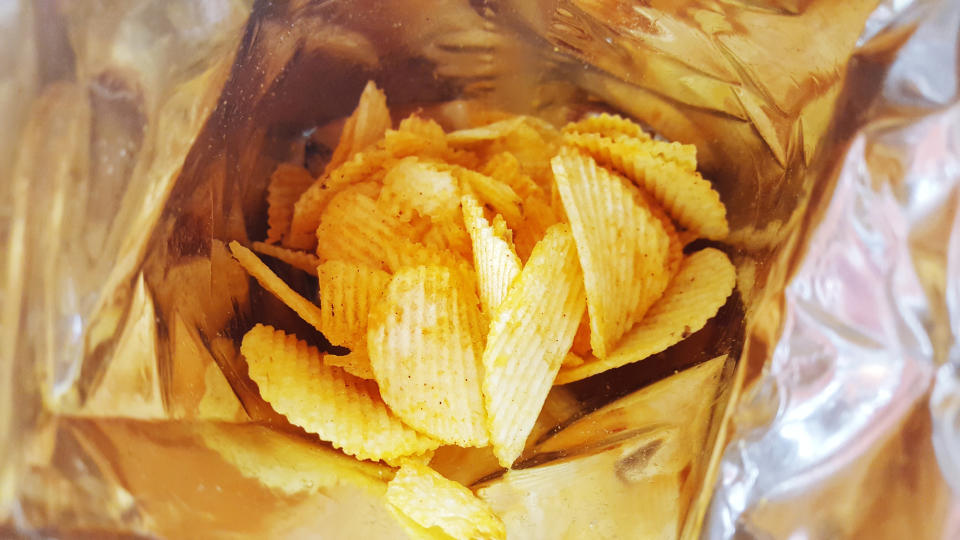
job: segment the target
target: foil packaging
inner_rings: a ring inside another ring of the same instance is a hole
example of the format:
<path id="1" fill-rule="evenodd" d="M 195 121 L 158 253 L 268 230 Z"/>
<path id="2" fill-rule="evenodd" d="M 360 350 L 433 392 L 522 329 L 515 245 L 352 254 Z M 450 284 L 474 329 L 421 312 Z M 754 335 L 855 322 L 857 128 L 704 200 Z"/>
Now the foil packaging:
<path id="1" fill-rule="evenodd" d="M 396 524 L 370 491 L 323 473 L 318 442 L 291 428 L 260 399 L 236 347 L 240 337 L 263 312 L 297 325 L 291 314 L 253 285 L 230 257 L 224 243 L 263 237 L 266 179 L 278 162 L 313 160 L 310 133 L 349 112 L 367 79 L 378 80 L 395 111 L 436 110 L 448 101 L 468 97 L 560 122 L 588 111 L 613 110 L 635 117 L 665 138 L 697 145 L 700 166 L 726 203 L 732 231 L 723 246 L 738 267 L 737 291 L 715 319 L 684 342 L 648 360 L 553 390 L 517 468 L 507 472 L 469 452 L 435 455 L 434 466 L 472 487 L 504 517 L 511 538 L 960 538 L 960 94 L 960 4 L 952 0 L 826 1 L 411 0 L 349 1 L 148 0 L 0 1 L 0 253 L 0 535 L 29 537 L 397 537 Z M 373 477 L 390 471 L 370 465 Z"/>

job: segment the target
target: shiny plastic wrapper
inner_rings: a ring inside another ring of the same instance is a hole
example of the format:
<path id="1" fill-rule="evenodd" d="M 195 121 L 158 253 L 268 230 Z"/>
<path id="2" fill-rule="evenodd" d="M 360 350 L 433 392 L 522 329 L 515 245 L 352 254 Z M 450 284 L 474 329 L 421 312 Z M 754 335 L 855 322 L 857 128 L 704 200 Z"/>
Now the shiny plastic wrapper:
<path id="1" fill-rule="evenodd" d="M 707 0 L 624 2 L 609 0 L 436 0 L 250 2 L 246 0 L 19 1 L 0 2 L 0 242 L 0 534 L 45 537 L 402 537 L 402 529 L 382 504 L 390 467 L 353 461 L 290 426 L 261 400 L 238 351 L 239 336 L 266 312 L 296 328 L 295 316 L 250 282 L 224 246 L 264 237 L 266 180 L 277 163 L 321 159 L 312 130 L 347 115 L 368 78 L 384 88 L 395 111 L 440 110 L 444 102 L 467 98 L 559 123 L 589 111 L 613 110 L 636 118 L 667 139 L 696 144 L 701 167 L 726 203 L 732 232 L 722 244 L 739 270 L 737 290 L 715 319 L 688 339 L 653 358 L 553 390 L 516 467 L 506 473 L 482 451 L 440 449 L 432 466 L 475 489 L 503 518 L 511 538 L 957 538 L 960 532 L 960 232 L 960 4 L 954 1 Z"/>

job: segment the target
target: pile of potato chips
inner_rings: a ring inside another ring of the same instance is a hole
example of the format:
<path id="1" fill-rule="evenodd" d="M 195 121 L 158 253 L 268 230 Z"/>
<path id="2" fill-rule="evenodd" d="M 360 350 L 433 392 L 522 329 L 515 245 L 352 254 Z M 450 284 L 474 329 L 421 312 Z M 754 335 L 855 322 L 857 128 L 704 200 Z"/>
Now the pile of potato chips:
<path id="1" fill-rule="evenodd" d="M 253 252 L 233 241 L 234 258 L 261 284 L 348 355 L 324 353 L 295 336 L 259 323 L 244 336 L 241 349 L 264 400 L 291 422 L 357 459 L 383 462 L 399 468 L 387 486 L 385 498 L 398 518 L 437 537 L 504 538 L 504 524 L 468 489 L 428 467 L 433 450 L 443 445 L 491 448 L 501 466 L 509 468 L 520 455 L 552 385 L 572 382 L 656 354 L 703 327 L 725 302 L 735 286 L 735 269 L 724 253 L 711 247 L 685 254 L 684 247 L 696 238 L 723 239 L 727 233 L 726 210 L 710 183 L 696 172 L 696 147 L 652 139 L 638 124 L 611 114 L 594 115 L 559 129 L 539 119 L 493 112 L 482 115 L 476 127 L 447 132 L 435 121 L 411 114 L 394 129 L 384 93 L 369 82 L 320 177 L 286 163 L 277 168 L 268 187 L 268 234 L 252 249 L 317 277 L 317 299 L 304 298 L 275 274 Z"/>

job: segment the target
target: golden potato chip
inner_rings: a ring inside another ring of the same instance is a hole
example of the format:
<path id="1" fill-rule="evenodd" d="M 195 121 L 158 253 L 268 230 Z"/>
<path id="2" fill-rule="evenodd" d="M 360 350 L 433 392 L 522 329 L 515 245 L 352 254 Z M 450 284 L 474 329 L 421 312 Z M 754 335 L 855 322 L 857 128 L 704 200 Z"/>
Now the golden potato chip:
<path id="1" fill-rule="evenodd" d="M 567 134 L 565 142 L 584 150 L 604 165 L 608 165 L 622 172 L 654 197 L 680 226 L 699 233 L 703 237 L 716 240 L 724 238 L 729 233 L 725 207 L 710 182 L 702 178 L 697 172 L 685 170 L 675 163 L 657 158 L 644 151 L 639 151 L 629 139 L 612 139 L 594 134 Z"/>
<path id="2" fill-rule="evenodd" d="M 337 448 L 360 459 L 387 460 L 425 452 L 439 446 L 438 442 L 409 428 L 390 412 L 381 398 L 374 382 L 354 377 L 337 368 L 326 366 L 319 351 L 293 336 L 259 323 L 244 336 L 240 350 L 248 364 L 249 376 L 258 385 L 262 398 L 292 423 L 330 442 Z"/>
<path id="3" fill-rule="evenodd" d="M 557 151 L 557 141 L 549 140 L 528 122 L 524 122 L 506 136 L 491 143 L 487 149 L 488 155 L 506 151 L 514 154 L 522 165 L 522 170 L 539 184 L 544 187 L 549 184 L 550 174 L 550 160 Z"/>
<path id="4" fill-rule="evenodd" d="M 604 359 L 590 358 L 581 366 L 560 371 L 556 383 L 563 384 L 579 380 L 607 370 L 638 361 L 664 350 L 702 328 L 717 312 L 732 292 L 736 281 L 735 268 L 724 253 L 711 247 L 686 257 L 664 294 L 650 309 L 643 320 L 627 333 L 615 349 Z"/>
<path id="5" fill-rule="evenodd" d="M 438 166 L 439 170 L 449 170 L 461 183 L 462 192 L 474 192 L 479 200 L 504 216 L 508 225 L 520 223 L 523 217 L 520 198 L 509 185 L 481 173 L 459 166 Z"/>
<path id="6" fill-rule="evenodd" d="M 569 145 L 582 148 L 588 148 L 602 144 L 606 141 L 611 140 L 638 155 L 645 155 L 672 162 L 684 170 L 692 173 L 696 171 L 697 163 L 697 151 L 696 146 L 677 142 L 670 142 L 652 139 L 643 139 L 622 135 L 609 136 L 593 133 L 570 133 L 563 136 L 564 142 Z"/>
<path id="7" fill-rule="evenodd" d="M 440 124 L 431 119 L 423 118 L 416 114 L 407 117 L 401 121 L 397 130 L 416 134 L 426 139 L 436 141 L 446 145 L 446 135 Z"/>
<path id="8" fill-rule="evenodd" d="M 589 316 L 586 312 L 580 322 L 571 347 L 571 352 L 578 356 L 582 357 L 590 353 L 590 329 Z"/>
<path id="9" fill-rule="evenodd" d="M 429 528 L 438 527 L 451 537 L 459 539 L 506 539 L 506 532 L 502 522 L 492 511 L 486 503 L 475 496 L 469 489 L 458 483 L 447 479 L 426 465 L 410 462 L 405 462 L 387 486 L 387 502 L 398 510 L 423 527 Z"/>
<path id="10" fill-rule="evenodd" d="M 562 210 L 559 217 L 544 193 L 536 193 L 526 198 L 523 202 L 523 219 L 520 225 L 515 227 L 514 234 L 517 252 L 522 260 L 527 260 L 533 248 L 539 240 L 543 238 L 546 230 L 551 226 L 559 222 L 563 216 Z"/>
<path id="11" fill-rule="evenodd" d="M 302 167 L 286 163 L 279 165 L 271 176 L 267 191 L 268 217 L 268 228 L 266 242 L 271 245 L 280 242 L 289 230 L 296 201 L 315 181 L 311 173 Z"/>
<path id="12" fill-rule="evenodd" d="M 575 243 L 569 225 L 559 224 L 550 228 L 544 238 L 534 249 L 526 265 L 511 286 L 506 297 L 492 317 L 483 358 L 484 380 L 483 389 L 492 446 L 502 466 L 509 467 L 520 454 L 563 360 L 570 348 L 578 324 L 585 310 L 585 296 L 582 273 L 577 259 Z"/>
<path id="13" fill-rule="evenodd" d="M 384 92 L 378 88 L 373 81 L 369 81 L 362 92 L 357 106 L 345 123 L 338 143 L 324 171 L 325 176 L 348 160 L 355 154 L 366 149 L 378 141 L 391 126 L 391 119 Z"/>
<path id="14" fill-rule="evenodd" d="M 413 540 L 457 540 L 447 534 L 437 527 L 423 527 L 392 505 L 388 504 L 386 506 L 388 511 L 400 526 L 406 534 L 408 539 Z"/>
<path id="15" fill-rule="evenodd" d="M 416 156 L 423 158 L 431 158 L 471 168 L 477 167 L 479 159 L 473 152 L 466 150 L 449 146 L 445 135 L 441 126 L 433 120 L 421 118 L 415 114 L 401 121 L 396 133 L 387 132 L 385 144 L 395 155 Z"/>
<path id="16" fill-rule="evenodd" d="M 331 487 L 347 484 L 356 486 L 376 494 L 385 493 L 387 481 L 392 478 L 394 471 L 379 463 L 361 461 L 307 440 L 302 437 L 274 430 L 261 425 L 203 422 L 196 424 L 196 431 L 205 446 L 216 452 L 227 462 L 233 465 L 244 476 L 258 481 L 266 487 L 288 495 L 312 493 Z"/>
<path id="17" fill-rule="evenodd" d="M 320 263 L 318 257 L 312 253 L 285 248 L 281 246 L 273 245 L 262 242 L 253 242 L 251 246 L 255 252 L 277 259 L 293 267 L 297 268 L 313 275 L 317 275 L 317 267 Z"/>
<path id="18" fill-rule="evenodd" d="M 435 220 L 450 220 L 459 214 L 459 189 L 458 182 L 450 172 L 436 169 L 412 156 L 400 161 L 385 174 L 383 187 L 378 198 L 378 203 L 385 211 L 408 223 L 414 216 L 415 212 Z"/>
<path id="19" fill-rule="evenodd" d="M 470 128 L 458 130 L 447 134 L 447 139 L 450 144 L 457 145 L 467 145 L 479 142 L 488 141 L 504 137 L 524 122 L 524 117 L 520 116 L 516 116 L 488 124 Z"/>
<path id="20" fill-rule="evenodd" d="M 601 167 L 591 158 L 566 149 L 553 160 L 554 175 L 577 246 L 577 251 L 584 275 L 591 331 L 591 347 L 596 356 L 604 358 L 623 335 L 640 319 L 666 288 L 671 276 L 667 265 L 670 252 L 671 239 L 663 225 L 639 199 L 638 189 L 618 176 Z"/>
<path id="21" fill-rule="evenodd" d="M 390 275 L 381 270 L 357 263 L 341 261 L 327 261 L 316 269 L 318 276 L 318 294 L 322 319 L 322 332 L 331 344 L 349 348 L 351 353 L 341 356 L 329 354 L 324 357 L 325 364 L 339 367 L 355 376 L 367 379 L 373 379 L 373 374 L 370 364 L 366 346 L 366 338 L 368 315 L 373 305 L 380 299 L 390 280 Z"/>
<path id="22" fill-rule="evenodd" d="M 619 135 L 623 135 L 643 140 L 651 140 L 651 136 L 638 124 L 617 114 L 602 113 L 602 114 L 590 116 L 564 126 L 562 130 L 563 134 L 576 133 L 594 133 L 609 137 L 615 137 Z"/>
<path id="23" fill-rule="evenodd" d="M 472 248 L 471 239 L 461 216 L 457 215 L 450 218 L 433 222 L 422 238 L 423 244 L 441 250 L 446 250 L 468 260 L 472 259 Z"/>
<path id="24" fill-rule="evenodd" d="M 397 267 L 406 242 L 413 239 L 415 232 L 411 226 L 382 210 L 373 199 L 359 192 L 346 190 L 333 198 L 327 208 L 316 231 L 317 241 L 317 254 L 322 261 L 339 260 L 355 262 L 388 271 Z"/>
<path id="25" fill-rule="evenodd" d="M 250 250 L 233 240 L 229 246 L 234 257 L 247 272 L 259 282 L 261 286 L 275 296 L 299 315 L 302 319 L 322 332 L 322 314 L 319 307 L 301 296 L 282 280 Z"/>
<path id="26" fill-rule="evenodd" d="M 463 218 L 472 240 L 474 265 L 476 273 L 480 299 L 485 313 L 492 314 L 506 296 L 508 289 L 521 270 L 521 263 L 509 242 L 504 239 L 484 217 L 482 207 L 473 195 L 464 195 L 461 200 Z"/>
<path id="27" fill-rule="evenodd" d="M 482 348 L 482 334 L 478 302 L 474 293 L 461 284 L 456 273 L 447 268 L 421 266 L 403 268 L 394 275 L 384 295 L 370 313 L 367 338 L 370 361 L 383 398 L 393 412 L 410 426 L 438 440 L 463 446 L 485 446 L 488 441 L 481 390 L 480 359 Z"/>

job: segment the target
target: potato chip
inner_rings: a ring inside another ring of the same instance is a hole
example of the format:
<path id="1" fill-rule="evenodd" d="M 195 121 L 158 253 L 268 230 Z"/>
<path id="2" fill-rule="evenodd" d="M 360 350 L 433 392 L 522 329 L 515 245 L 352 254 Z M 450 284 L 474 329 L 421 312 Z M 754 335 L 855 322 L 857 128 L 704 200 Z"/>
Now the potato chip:
<path id="1" fill-rule="evenodd" d="M 580 357 L 582 357 L 590 353 L 590 329 L 589 316 L 586 312 L 580 322 L 571 347 L 571 352 Z"/>
<path id="2" fill-rule="evenodd" d="M 271 244 L 279 243 L 288 232 L 293 215 L 294 207 L 297 200 L 315 181 L 311 173 L 302 167 L 286 163 L 279 164 L 271 176 L 267 191 L 268 217 L 268 227 L 266 243 Z"/>
<path id="3" fill-rule="evenodd" d="M 250 245 L 254 251 L 259 253 L 279 260 L 293 267 L 297 268 L 313 275 L 317 275 L 317 267 L 320 263 L 318 257 L 312 253 L 290 249 L 261 242 L 254 242 Z"/>
<path id="4" fill-rule="evenodd" d="M 473 195 L 463 195 L 462 202 L 463 219 L 472 239 L 474 264 L 481 303 L 485 313 L 492 314 L 506 296 L 508 289 L 521 270 L 520 260 L 508 242 L 496 232 L 494 228 L 484 217 L 482 207 Z"/>
<path id="5" fill-rule="evenodd" d="M 325 176 L 348 160 L 355 154 L 366 149 L 378 141 L 391 126 L 391 119 L 384 92 L 378 88 L 373 81 L 369 81 L 362 92 L 357 107 L 345 123 L 338 143 L 324 171 Z"/>
<path id="6" fill-rule="evenodd" d="M 459 281 L 456 273 L 445 267 L 418 266 L 401 269 L 391 280 L 384 295 L 369 314 L 368 345 L 371 364 L 383 398 L 393 412 L 410 426 L 440 441 L 467 446 L 485 446 L 488 441 L 481 390 L 480 359 L 482 348 L 481 320 L 476 295 Z"/>
<path id="7" fill-rule="evenodd" d="M 610 137 L 621 135 L 627 136 L 642 140 L 652 140 L 651 136 L 638 124 L 619 115 L 606 113 L 590 116 L 564 126 L 562 130 L 563 134 L 576 133 L 592 133 Z"/>
<path id="8" fill-rule="evenodd" d="M 556 383 L 563 384 L 579 380 L 601 372 L 635 362 L 662 351 L 686 338 L 690 334 L 699 330 L 717 313 L 732 292 L 736 279 L 735 268 L 724 253 L 711 247 L 686 257 L 664 294 L 651 308 L 643 320 L 627 333 L 615 349 L 604 359 L 590 358 L 580 367 L 560 370 Z"/>
<path id="9" fill-rule="evenodd" d="M 551 205 L 545 194 L 534 194 L 523 200 L 523 221 L 515 228 L 514 233 L 517 253 L 522 260 L 527 260 L 533 248 L 539 240 L 543 238 L 546 230 L 551 226 L 561 221 L 563 215 L 562 210 L 559 215 Z"/>
<path id="10" fill-rule="evenodd" d="M 414 239 L 415 231 L 411 226 L 381 210 L 375 201 L 362 193 L 351 191 L 344 191 L 333 198 L 324 213 L 316 232 L 317 240 L 317 254 L 322 261 L 337 260 L 356 262 L 387 271 L 397 267 L 406 242 Z"/>
<path id="11" fill-rule="evenodd" d="M 322 319 L 322 332 L 331 344 L 349 348 L 351 353 L 341 356 L 328 354 L 323 358 L 326 364 L 339 367 L 355 376 L 367 379 L 373 379 L 373 374 L 370 364 L 366 346 L 367 321 L 370 309 L 380 299 L 390 280 L 390 275 L 381 270 L 357 263 L 341 261 L 327 261 L 316 269 L 318 276 L 318 294 Z"/>
<path id="12" fill-rule="evenodd" d="M 386 506 L 388 511 L 406 534 L 409 540 L 457 540 L 447 534 L 441 529 L 437 527 L 424 527 L 414 521 L 408 516 L 392 505 L 388 504 Z"/>
<path id="13" fill-rule="evenodd" d="M 415 158 L 409 157 L 402 160 L 385 174 L 383 187 L 378 198 L 378 204 L 386 211 L 403 221 L 408 222 L 417 214 L 437 220 L 452 220 L 459 212 L 459 189 L 458 182 L 449 171 L 438 170 Z"/>
<path id="14" fill-rule="evenodd" d="M 596 356 L 604 358 L 623 335 L 640 319 L 666 288 L 670 278 L 667 265 L 670 252 L 671 239 L 663 225 L 639 199 L 638 189 L 618 176 L 601 167 L 591 158 L 569 150 L 561 153 L 553 161 L 555 179 L 577 244 L 577 251 L 584 275 L 591 331 L 591 347 Z"/>
<path id="15" fill-rule="evenodd" d="M 563 137 L 564 143 L 578 147 L 592 147 L 603 143 L 598 141 L 612 140 L 638 155 L 646 155 L 672 162 L 684 170 L 692 173 L 696 171 L 697 163 L 697 151 L 696 146 L 677 142 L 670 142 L 652 139 L 643 139 L 621 135 L 611 137 L 600 134 L 568 133 Z"/>
<path id="16" fill-rule="evenodd" d="M 447 134 L 447 139 L 450 144 L 457 145 L 469 145 L 475 143 L 493 140 L 504 137 L 524 122 L 524 117 L 520 116 L 516 116 L 488 124 L 470 128 L 458 130 Z"/>
<path id="17" fill-rule="evenodd" d="M 568 134 L 565 138 L 566 142 L 584 150 L 604 165 L 609 165 L 625 174 L 654 197 L 680 226 L 699 233 L 703 237 L 716 240 L 724 238 L 729 232 L 726 216 L 726 210 L 717 193 L 708 181 L 704 179 L 696 172 L 685 170 L 673 162 L 659 159 L 643 151 L 639 151 L 629 139 L 612 139 L 594 134 Z"/>
<path id="18" fill-rule="evenodd" d="M 402 465 L 387 487 L 387 502 L 419 525 L 428 528 L 438 527 L 451 537 L 459 539 L 506 539 L 506 532 L 502 522 L 492 511 L 488 505 L 473 494 L 470 490 L 458 483 L 447 479 L 427 466 L 410 462 Z"/>
<path id="19" fill-rule="evenodd" d="M 416 114 L 412 114 L 401 121 L 398 127 L 398 131 L 413 133 L 426 139 L 436 141 L 446 146 L 446 135 L 440 124 L 431 119 L 423 118 Z"/>
<path id="20" fill-rule="evenodd" d="M 439 447 L 438 442 L 408 427 L 389 411 L 379 394 L 375 382 L 354 377 L 337 368 L 324 365 L 321 352 L 292 336 L 268 326 L 258 324 L 244 336 L 240 350 L 248 364 L 250 378 L 257 383 L 262 397 L 279 413 L 287 417 L 290 422 L 330 442 L 337 448 L 360 459 L 387 460 L 424 452 Z"/>
<path id="21" fill-rule="evenodd" d="M 506 136 L 493 142 L 486 150 L 490 155 L 505 151 L 514 154 L 522 165 L 522 170 L 544 188 L 549 185 L 550 175 L 550 159 L 557 153 L 557 141 L 549 140 L 528 122 L 524 122 Z"/>
<path id="22" fill-rule="evenodd" d="M 275 296 L 299 315 L 302 319 L 322 332 L 322 315 L 320 308 L 294 291 L 251 251 L 233 240 L 230 244 L 230 249 L 234 257 L 247 272 L 259 282 L 261 286 Z"/>
<path id="23" fill-rule="evenodd" d="M 479 200 L 504 216 L 508 224 L 519 224 L 523 217 L 520 198 L 509 185 L 481 173 L 459 166 L 437 166 L 441 170 L 450 171 L 462 184 L 462 191 L 467 192 L 475 192 Z"/>
<path id="24" fill-rule="evenodd" d="M 585 310 L 585 296 L 582 273 L 577 259 L 575 243 L 569 225 L 559 224 L 550 228 L 542 241 L 535 247 L 531 256 L 492 318 L 483 357 L 484 378 L 483 393 L 486 404 L 491 443 L 502 466 L 509 467 L 520 454 L 563 360 L 570 348 L 577 326 Z"/>
<path id="25" fill-rule="evenodd" d="M 449 251 L 466 260 L 472 260 L 472 248 L 471 239 L 461 216 L 457 215 L 449 219 L 433 222 L 430 229 L 424 235 L 422 241 L 425 245 L 438 249 Z"/>

